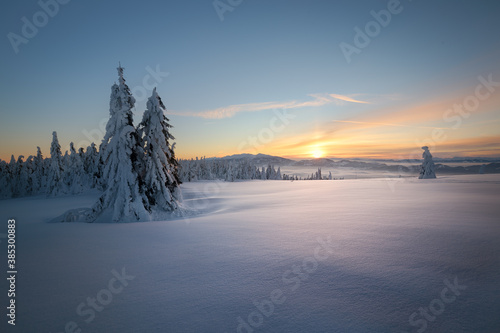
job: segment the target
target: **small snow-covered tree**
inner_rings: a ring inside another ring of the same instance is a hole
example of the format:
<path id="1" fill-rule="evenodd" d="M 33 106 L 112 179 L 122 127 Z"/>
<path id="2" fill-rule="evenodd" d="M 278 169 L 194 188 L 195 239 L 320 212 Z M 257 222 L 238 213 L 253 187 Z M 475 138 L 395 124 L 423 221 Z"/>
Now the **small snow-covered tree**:
<path id="1" fill-rule="evenodd" d="M 16 185 L 17 179 L 17 167 L 16 160 L 13 154 L 12 153 L 10 160 L 11 161 L 7 164 L 8 174 L 10 178 L 10 181 L 13 193 Z"/>
<path id="2" fill-rule="evenodd" d="M 85 174 L 82 160 L 80 154 L 76 152 L 73 142 L 71 142 L 70 145 L 69 166 L 66 173 L 69 185 L 69 191 L 73 194 L 77 194 L 83 192 L 85 185 Z"/>
<path id="3" fill-rule="evenodd" d="M 430 152 L 428 146 L 423 146 L 422 148 L 424 151 L 422 156 L 424 160 L 421 166 L 421 169 L 419 179 L 431 179 L 436 178 L 435 171 L 435 166 Z"/>
<path id="4" fill-rule="evenodd" d="M 225 181 L 234 182 L 236 178 L 235 174 L 237 173 L 237 170 L 235 165 L 231 162 L 228 163 L 230 164 L 228 164 L 225 176 Z"/>
<path id="5" fill-rule="evenodd" d="M 0 198 L 8 198 L 12 197 L 12 189 L 10 172 L 8 164 L 4 161 L 0 159 Z"/>
<path id="6" fill-rule="evenodd" d="M 57 195 L 65 192 L 65 187 L 63 179 L 64 171 L 63 163 L 63 159 L 60 146 L 58 140 L 56 131 L 54 131 L 50 150 L 51 158 L 48 172 L 47 191 L 47 195 Z"/>
<path id="7" fill-rule="evenodd" d="M 150 220 L 148 200 L 143 192 L 140 174 L 144 155 L 138 134 L 133 124 L 133 115 L 132 111 L 135 101 L 125 81 L 123 74 L 123 68 L 118 66 L 119 84 L 113 85 L 110 101 L 110 118 L 106 126 L 106 132 L 101 147 L 100 157 L 104 167 L 102 176 L 105 186 L 105 191 L 94 205 L 87 219 L 92 222 L 106 209 L 112 209 L 112 221 L 141 221 Z"/>
<path id="8" fill-rule="evenodd" d="M 33 168 L 32 179 L 33 193 L 39 193 L 46 188 L 47 183 L 46 176 L 45 163 L 40 147 L 37 147 L 37 155 L 33 159 Z"/>
<path id="9" fill-rule="evenodd" d="M 178 202 L 179 196 L 178 187 L 180 183 L 178 172 L 178 166 L 171 141 L 175 139 L 169 131 L 172 126 L 168 122 L 168 118 L 164 115 L 165 107 L 155 88 L 154 89 L 152 95 L 148 100 L 147 105 L 147 109 L 144 113 L 142 121 L 139 125 L 139 129 L 145 148 L 145 169 L 144 182 L 145 192 L 151 206 L 155 206 L 164 211 L 172 211 L 178 208 Z"/>
<path id="10" fill-rule="evenodd" d="M 487 166 L 486 164 L 482 164 L 479 170 L 479 174 L 484 174 L 485 172 L 486 166 Z"/>
<path id="11" fill-rule="evenodd" d="M 16 163 L 14 164 L 13 173 L 12 173 L 15 186 L 14 185 L 13 192 L 14 197 L 20 197 L 28 195 L 30 190 L 28 182 L 29 180 L 29 173 L 27 168 L 23 160 L 24 156 L 20 154 Z"/>
<path id="12" fill-rule="evenodd" d="M 278 168 L 275 179 L 277 180 L 281 180 L 282 178 L 280 167 L 278 167 Z"/>
<path id="13" fill-rule="evenodd" d="M 63 174 L 63 179 L 65 187 L 67 190 L 71 188 L 72 180 L 73 182 L 70 166 L 70 156 L 68 151 L 66 150 L 62 158 L 63 167 L 64 171 Z"/>
<path id="14" fill-rule="evenodd" d="M 269 164 L 266 170 L 266 179 L 273 179 L 274 175 L 274 167 Z"/>
<path id="15" fill-rule="evenodd" d="M 33 180 L 34 168 L 34 164 L 33 159 L 35 158 L 31 155 L 30 155 L 24 164 L 22 169 L 21 170 L 21 181 L 25 183 L 26 185 L 26 189 L 24 195 L 32 195 L 34 192 Z"/>
<path id="16" fill-rule="evenodd" d="M 88 146 L 84 155 L 84 169 L 89 178 L 90 183 L 90 187 L 93 188 L 97 186 L 100 178 L 99 158 L 99 154 L 97 151 L 95 143 L 92 142 L 90 146 Z"/>
<path id="17" fill-rule="evenodd" d="M 10 161 L 7 167 L 8 167 L 8 174 L 10 179 L 10 183 L 12 194 L 12 196 L 16 196 L 17 188 L 17 184 L 19 179 L 18 175 L 19 171 L 18 169 L 18 165 L 15 158 L 13 154 L 12 153 Z"/>
<path id="18" fill-rule="evenodd" d="M 267 178 L 266 171 L 264 167 L 262 167 L 261 175 L 261 179 L 264 180 L 268 179 Z"/>

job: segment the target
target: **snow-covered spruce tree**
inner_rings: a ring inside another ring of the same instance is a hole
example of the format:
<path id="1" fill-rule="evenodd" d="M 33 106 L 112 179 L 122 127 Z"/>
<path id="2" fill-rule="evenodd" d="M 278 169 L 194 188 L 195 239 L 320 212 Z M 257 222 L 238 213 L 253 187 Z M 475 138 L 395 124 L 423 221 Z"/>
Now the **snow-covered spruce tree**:
<path id="1" fill-rule="evenodd" d="M 61 148 L 59 144 L 56 132 L 54 130 L 53 135 L 53 139 L 51 145 L 50 151 L 51 157 L 48 171 L 47 190 L 47 195 L 57 195 L 65 192 L 65 187 L 63 179 L 64 171 L 63 162 L 63 158 L 61 152 Z"/>
<path id="2" fill-rule="evenodd" d="M 125 81 L 123 74 L 123 68 L 118 66 L 119 84 L 112 86 L 110 105 L 110 118 L 106 126 L 106 133 L 101 146 L 101 160 L 104 166 L 102 178 L 104 182 L 105 191 L 94 205 L 87 218 L 89 222 L 93 222 L 107 209 L 112 210 L 112 218 L 114 222 L 144 221 L 150 219 L 149 211 L 150 207 L 146 196 L 143 192 L 140 174 L 144 155 L 137 132 L 133 125 L 133 115 L 132 111 L 135 101 Z"/>
<path id="3" fill-rule="evenodd" d="M 423 146 L 422 148 L 424 151 L 422 156 L 424 160 L 421 166 L 421 169 L 419 179 L 431 179 L 436 178 L 435 171 L 435 166 L 430 152 L 428 146 Z"/>
<path id="4" fill-rule="evenodd" d="M 487 166 L 486 164 L 482 164 L 479 170 L 479 174 L 484 174 L 485 172 L 486 166 Z"/>
<path id="5" fill-rule="evenodd" d="M 71 187 L 72 181 L 73 180 L 71 176 L 70 161 L 69 152 L 66 150 L 62 158 L 63 168 L 64 169 L 63 178 L 64 184 L 66 189 L 69 191 Z"/>
<path id="6" fill-rule="evenodd" d="M 75 150 L 73 142 L 71 142 L 70 145 L 69 166 L 66 172 L 68 184 L 69 184 L 69 189 L 70 193 L 75 194 L 81 193 L 85 188 L 85 178 L 86 176 L 84 171 L 83 164 L 81 157 Z"/>
<path id="7" fill-rule="evenodd" d="M 99 165 L 99 154 L 97 151 L 95 143 L 92 142 L 90 146 L 88 146 L 84 155 L 84 169 L 89 178 L 91 188 L 95 188 L 98 185 L 100 177 L 101 177 Z"/>
<path id="8" fill-rule="evenodd" d="M 12 190 L 10 173 L 8 164 L 4 161 L 0 159 L 0 198 L 8 198 L 12 197 Z"/>
<path id="9" fill-rule="evenodd" d="M 273 179 L 273 171 L 274 167 L 272 167 L 269 163 L 268 166 L 266 170 L 266 178 L 267 180 L 272 179 Z"/>
<path id="10" fill-rule="evenodd" d="M 17 161 L 13 163 L 12 155 L 10 166 L 11 170 L 12 182 L 13 188 L 12 186 L 13 197 L 21 197 L 25 196 L 29 194 L 31 190 L 29 184 L 29 172 L 28 168 L 25 164 L 23 155 L 19 155 Z"/>
<path id="11" fill-rule="evenodd" d="M 34 166 L 33 168 L 33 157 L 31 154 L 24 163 L 20 169 L 20 181 L 22 185 L 23 191 L 22 196 L 26 196 L 34 194 L 33 193 L 33 178 L 32 178 Z"/>
<path id="12" fill-rule="evenodd" d="M 230 161 L 228 164 L 226 171 L 225 177 L 225 181 L 234 182 L 236 178 L 235 174 L 237 173 L 237 170 L 235 165 Z"/>
<path id="13" fill-rule="evenodd" d="M 264 180 L 268 179 L 267 178 L 266 171 L 264 167 L 262 167 L 261 175 L 261 179 Z"/>
<path id="14" fill-rule="evenodd" d="M 171 146 L 169 161 L 174 171 L 173 174 L 177 185 L 180 185 L 182 182 L 180 178 L 179 171 L 179 167 L 180 169 L 179 163 L 175 155 L 176 143 L 175 141 Z M 176 187 L 176 191 L 180 190 L 178 189 L 180 188 Z M 171 137 L 175 139 L 173 136 Z"/>
<path id="15" fill-rule="evenodd" d="M 170 141 L 175 139 L 169 131 L 172 127 L 168 122 L 168 118 L 164 115 L 165 107 L 155 88 L 147 103 L 147 108 L 144 113 L 142 121 L 139 125 L 139 130 L 145 149 L 145 165 L 144 184 L 145 192 L 151 206 L 156 207 L 164 211 L 173 211 L 179 207 L 178 201 L 180 198 L 179 186 L 180 182 L 178 171 L 178 163 L 175 157 L 174 150 L 174 146 Z"/>
<path id="16" fill-rule="evenodd" d="M 8 171 L 10 179 L 10 184 L 12 193 L 12 197 L 16 197 L 17 193 L 19 178 L 19 172 L 18 165 L 15 158 L 13 154 L 12 153 L 10 161 L 8 165 Z"/>
<path id="17" fill-rule="evenodd" d="M 45 190 L 47 181 L 46 178 L 45 162 L 41 151 L 40 147 L 37 147 L 37 155 L 33 159 L 33 172 L 31 176 L 32 180 L 33 192 L 35 194 L 39 193 Z"/>
<path id="18" fill-rule="evenodd" d="M 105 154 L 107 146 L 111 140 L 112 135 L 116 132 L 116 121 L 112 122 L 108 121 L 106 125 L 106 132 L 102 141 L 99 147 L 98 170 L 99 170 L 100 178 L 98 179 L 97 188 L 103 192 L 106 188 L 106 179 L 103 178 L 103 176 L 105 165 Z M 110 103 L 109 111 L 110 113 L 110 120 L 114 119 L 117 107 L 117 100 L 119 99 L 120 89 L 119 85 L 115 83 L 111 88 Z M 135 99 L 133 103 L 135 105 Z"/>
<path id="19" fill-rule="evenodd" d="M 77 153 L 79 157 L 81 163 L 82 171 L 82 178 L 84 186 L 84 188 L 88 189 L 92 187 L 91 185 L 92 181 L 92 175 L 88 172 L 87 171 L 85 166 L 86 160 L 86 153 L 83 147 L 80 147 Z"/>
<path id="20" fill-rule="evenodd" d="M 185 160 L 184 166 L 182 169 L 183 175 L 184 173 L 183 180 L 187 180 L 189 182 L 196 180 L 195 169 L 195 162 L 192 158 L 191 160 Z"/>

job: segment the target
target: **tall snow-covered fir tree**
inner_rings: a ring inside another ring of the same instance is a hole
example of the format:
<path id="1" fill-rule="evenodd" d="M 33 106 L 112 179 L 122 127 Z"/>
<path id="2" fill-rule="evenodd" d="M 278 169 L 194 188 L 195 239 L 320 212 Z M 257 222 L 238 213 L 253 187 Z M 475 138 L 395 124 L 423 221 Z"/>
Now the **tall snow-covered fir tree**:
<path id="1" fill-rule="evenodd" d="M 120 64 L 118 68 L 119 84 L 113 85 L 110 102 L 110 118 L 106 126 L 106 132 L 101 147 L 100 157 L 104 166 L 102 178 L 104 182 L 105 191 L 94 205 L 88 219 L 92 222 L 106 209 L 112 209 L 112 221 L 142 221 L 150 219 L 149 210 L 149 204 L 147 198 L 143 192 L 141 178 L 141 171 L 144 152 L 141 146 L 141 141 L 133 124 L 133 116 L 132 109 L 136 103 L 129 88 L 126 84 L 123 74 L 123 69 Z"/>
<path id="2" fill-rule="evenodd" d="M 106 180 L 103 176 L 105 165 L 105 154 L 107 146 L 109 143 L 112 136 L 116 131 L 116 121 L 112 122 L 110 120 L 114 118 L 116 113 L 118 96 L 120 92 L 120 88 L 118 84 L 114 83 L 112 87 L 111 86 L 110 105 L 109 110 L 110 114 L 110 118 L 106 125 L 106 132 L 102 141 L 99 147 L 98 169 L 101 177 L 98 179 L 97 186 L 100 190 L 106 190 Z"/>
<path id="3" fill-rule="evenodd" d="M 144 113 L 142 121 L 139 125 L 139 132 L 142 138 L 145 149 L 145 163 L 144 186 L 150 205 L 165 211 L 172 211 L 178 208 L 178 201 L 180 194 L 178 187 L 180 183 L 178 172 L 178 164 L 175 158 L 174 147 L 171 141 L 175 139 L 169 131 L 172 127 L 168 122 L 168 118 L 164 115 L 165 107 L 160 97 L 154 88 L 152 95 L 148 100 L 147 104 L 147 108 Z"/>
<path id="4" fill-rule="evenodd" d="M 116 122 L 112 122 L 108 121 L 106 125 L 106 132 L 102 141 L 99 147 L 99 150 L 101 161 L 104 156 L 103 155 L 109 143 L 112 136 L 114 135 L 115 131 Z M 117 102 L 119 98 L 120 92 L 120 86 L 117 84 L 115 82 L 111 88 L 110 103 L 109 113 L 110 111 L 110 120 L 115 117 L 116 111 L 118 108 Z M 132 105 L 136 104 L 135 103 L 135 99 L 131 96 L 130 96 L 133 100 Z M 120 68 L 119 71 L 120 73 Z M 123 68 L 122 71 L 123 73 Z"/>
<path id="5" fill-rule="evenodd" d="M 47 195 L 56 195 L 65 192 L 65 185 L 63 180 L 64 172 L 63 159 L 60 146 L 58 140 L 56 131 L 54 131 L 50 150 L 51 158 L 48 172 L 47 191 Z"/>
<path id="6" fill-rule="evenodd" d="M 424 151 L 422 156 L 424 160 L 421 166 L 421 170 L 420 172 L 419 179 L 431 179 L 436 178 L 435 171 L 435 166 L 430 152 L 428 146 L 423 146 L 422 148 Z"/>

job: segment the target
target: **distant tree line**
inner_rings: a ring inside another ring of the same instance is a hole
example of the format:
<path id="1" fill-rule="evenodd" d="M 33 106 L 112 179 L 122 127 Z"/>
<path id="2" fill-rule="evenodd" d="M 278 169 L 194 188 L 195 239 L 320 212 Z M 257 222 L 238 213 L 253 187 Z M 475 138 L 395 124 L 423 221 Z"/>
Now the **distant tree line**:
<path id="1" fill-rule="evenodd" d="M 261 167 L 254 164 L 248 159 L 233 159 L 196 157 L 195 159 L 179 159 L 179 173 L 180 179 L 184 182 L 188 182 L 200 180 L 223 180 L 227 181 L 246 180 L 333 180 L 332 175 L 330 171 L 328 176 L 322 175 L 321 168 L 304 178 L 294 175 L 282 173 L 280 166 L 276 169 L 274 165 L 268 163 L 267 167 Z"/>
<path id="2" fill-rule="evenodd" d="M 85 190 L 102 186 L 100 179 L 101 175 L 99 159 L 99 154 L 93 142 L 85 151 L 82 147 L 76 152 L 73 143 L 70 143 L 70 152 L 66 151 L 64 155 L 62 155 L 56 132 L 53 132 L 53 138 L 50 151 L 51 153 L 51 158 L 44 158 L 40 148 L 41 147 L 37 147 L 37 154 L 29 156 L 26 160 L 23 155 L 18 156 L 17 161 L 13 155 L 9 163 L 0 159 L 0 197 L 4 198 L 19 197 L 42 194 L 46 194 L 50 196 L 65 194 L 76 194 L 81 193 Z"/>

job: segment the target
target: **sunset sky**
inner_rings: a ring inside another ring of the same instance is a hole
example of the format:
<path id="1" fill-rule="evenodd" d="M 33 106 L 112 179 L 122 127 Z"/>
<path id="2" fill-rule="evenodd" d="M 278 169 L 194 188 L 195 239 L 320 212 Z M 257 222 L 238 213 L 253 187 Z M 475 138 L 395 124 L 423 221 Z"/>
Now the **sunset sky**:
<path id="1" fill-rule="evenodd" d="M 70 1 L 51 8 L 53 17 L 39 13 L 44 9 L 34 0 L 5 3 L 0 14 L 0 27 L 4 37 L 0 47 L 0 158 L 8 161 L 11 154 L 28 156 L 36 153 L 37 145 L 48 158 L 52 131 L 57 131 L 63 151 L 69 148 L 69 142 L 86 147 L 93 140 L 99 145 L 109 113 L 110 87 L 117 79 L 118 61 L 125 69 L 125 77 L 136 98 L 135 123 L 140 121 L 153 85 L 164 101 L 177 143 L 176 152 L 180 158 L 220 156 L 242 153 L 261 153 L 293 158 L 331 157 L 354 158 L 419 158 L 423 144 L 430 146 L 432 154 L 439 157 L 470 156 L 500 157 L 500 3 L 496 1 L 449 0 L 441 1 L 350 1 L 244 0 L 240 2 L 221 0 L 217 11 L 212 0 L 170 1 Z M 340 46 L 348 44 L 357 50 L 346 56 Z M 39 23 L 36 33 L 22 25 Z"/>

